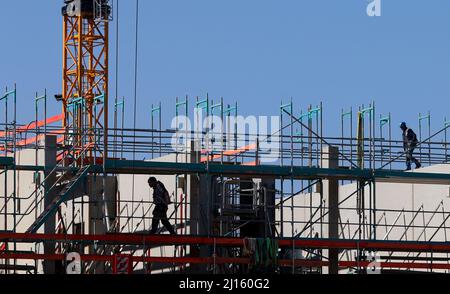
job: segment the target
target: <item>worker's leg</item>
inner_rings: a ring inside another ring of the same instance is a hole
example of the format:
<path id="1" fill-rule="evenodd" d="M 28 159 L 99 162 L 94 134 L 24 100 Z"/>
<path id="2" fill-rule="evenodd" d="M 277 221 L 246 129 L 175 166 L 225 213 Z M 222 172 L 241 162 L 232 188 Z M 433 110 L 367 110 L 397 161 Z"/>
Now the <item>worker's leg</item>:
<path id="1" fill-rule="evenodd" d="M 406 158 L 406 170 L 411 170 L 411 155 L 409 147 L 405 152 Z"/>
<path id="2" fill-rule="evenodd" d="M 414 145 L 410 147 L 410 152 L 411 156 L 410 157 L 412 162 L 414 162 L 416 166 L 416 168 L 420 168 L 421 167 L 421 163 L 413 156 L 413 152 L 414 152 L 416 146 Z"/>
<path id="3" fill-rule="evenodd" d="M 176 233 L 173 227 L 170 223 L 167 218 L 163 218 L 161 221 L 162 223 L 169 232 L 172 235 L 176 235 Z"/>
<path id="4" fill-rule="evenodd" d="M 150 233 L 150 234 L 154 234 L 156 233 L 158 228 L 159 222 L 164 216 L 165 215 L 163 209 L 158 205 L 156 205 L 153 211 L 153 215 L 152 226 Z"/>
<path id="5" fill-rule="evenodd" d="M 161 207 L 161 222 L 164 226 L 169 232 L 172 235 L 176 235 L 176 233 L 172 226 L 168 220 L 167 216 L 167 212 L 168 208 L 167 207 L 163 207 L 162 209 Z"/>
<path id="6" fill-rule="evenodd" d="M 152 227 L 150 233 L 151 234 L 156 234 L 158 227 L 160 219 L 158 217 L 154 216 L 153 217 L 152 223 Z"/>

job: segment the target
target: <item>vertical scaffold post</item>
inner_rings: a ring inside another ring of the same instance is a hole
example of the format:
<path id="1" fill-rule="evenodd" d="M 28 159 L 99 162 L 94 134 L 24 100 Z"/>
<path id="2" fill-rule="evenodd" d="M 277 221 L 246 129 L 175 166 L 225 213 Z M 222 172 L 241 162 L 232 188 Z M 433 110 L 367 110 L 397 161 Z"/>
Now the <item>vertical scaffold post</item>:
<path id="1" fill-rule="evenodd" d="M 4 120 L 4 130 L 3 134 L 4 138 L 3 147 L 5 152 L 4 153 L 4 157 L 8 157 L 8 133 L 9 129 L 8 126 L 9 125 L 8 118 L 8 98 L 10 94 L 8 91 L 8 88 L 5 89 L 5 93 L 4 95 L 0 97 L 0 102 L 4 102 L 5 107 Z M 8 231 L 8 195 L 8 171 L 4 172 L 4 212 L 5 210 L 4 217 L 4 231 Z M 5 242 L 6 250 L 8 249 L 8 244 L 9 243 Z M 9 264 L 9 260 L 5 260 L 5 264 L 7 265 Z M 8 269 L 4 272 L 9 273 Z"/>
<path id="2" fill-rule="evenodd" d="M 345 111 L 341 108 L 341 150 L 342 154 L 346 154 L 346 150 L 349 150 L 350 158 L 352 161 L 353 159 L 353 141 L 354 143 L 353 136 L 353 108 L 351 107 L 349 111 Z M 349 139 L 345 138 L 346 134 L 345 129 L 345 119 L 348 118 L 349 124 L 349 134 L 350 132 Z M 341 166 L 344 166 L 345 160 L 343 157 L 341 160 Z M 349 168 L 352 168 L 351 164 Z M 344 181 L 342 181 L 343 185 Z"/>
<path id="3" fill-rule="evenodd" d="M 309 162 L 309 167 L 321 166 L 323 160 L 323 156 L 321 154 L 323 146 L 322 133 L 321 119 L 322 111 L 322 103 L 321 105 L 314 108 L 310 105 L 308 112 L 308 136 L 310 157 Z M 309 191 L 310 197 L 310 215 L 313 216 L 313 197 L 312 180 L 308 180 Z M 310 238 L 312 238 L 314 233 L 313 226 L 311 226 L 310 234 Z M 313 142 L 313 133 L 320 134 L 320 137 L 315 135 L 315 142 Z M 320 203 L 320 211 L 322 216 L 322 203 Z M 323 222 L 321 217 L 320 224 L 322 228 Z M 313 118 L 315 118 L 315 124 L 313 119 Z"/>
<path id="4" fill-rule="evenodd" d="M 448 141 L 447 133 L 448 129 L 450 126 L 450 121 L 446 120 L 448 119 L 446 117 L 444 120 L 444 141 L 445 157 L 444 162 L 447 162 L 448 160 Z"/>
<path id="5" fill-rule="evenodd" d="M 226 117 L 226 131 L 227 129 L 226 136 L 226 149 L 229 150 L 237 150 L 237 123 L 238 109 L 238 105 L 236 101 L 234 106 L 230 106 L 228 103 L 226 110 L 225 108 L 223 112 L 223 117 Z M 234 156 L 235 163 L 237 163 L 237 156 Z M 234 119 L 231 119 L 233 112 L 234 114 Z M 231 126 L 231 123 L 233 123 L 233 126 Z M 234 145 L 231 145 L 231 141 L 232 143 Z M 227 162 L 229 161 L 228 159 Z"/>
<path id="6" fill-rule="evenodd" d="M 425 119 L 426 123 L 426 126 L 428 134 L 427 137 L 430 138 L 431 136 L 431 115 L 429 111 L 428 114 L 424 115 L 423 116 L 420 112 L 418 117 L 419 127 L 419 155 L 420 161 L 422 161 L 423 146 L 422 141 L 423 122 Z M 431 164 L 431 144 L 429 139 L 427 144 L 428 146 L 428 153 L 427 151 L 428 157 L 428 162 L 430 166 Z"/>
<path id="7" fill-rule="evenodd" d="M 35 98 L 35 122 L 36 138 L 38 137 L 39 133 L 39 128 L 38 123 L 39 119 L 38 114 L 39 109 L 38 105 L 40 101 L 43 101 L 44 103 L 44 134 L 47 134 L 47 91 L 45 88 L 44 93 L 44 94 L 40 96 L 39 97 L 37 92 L 36 91 Z"/>
<path id="8" fill-rule="evenodd" d="M 158 106 L 151 105 L 151 120 L 152 140 L 152 144 L 153 146 L 155 142 L 154 141 L 155 121 L 155 115 L 157 112 L 158 116 L 158 126 L 159 130 L 156 132 L 158 132 L 159 150 L 159 157 L 163 156 L 162 155 L 162 127 L 161 106 L 161 102 L 159 102 Z M 152 160 L 154 157 L 154 149 L 152 145 L 152 151 L 151 150 L 152 156 Z"/>
<path id="9" fill-rule="evenodd" d="M 178 96 L 176 99 L 176 138 L 176 162 L 179 163 L 179 153 L 178 149 L 179 141 L 179 117 L 181 113 L 183 113 L 184 119 L 184 146 L 181 148 L 184 153 L 184 157 L 183 162 L 187 163 L 188 161 L 189 144 L 188 135 L 188 119 L 188 96 L 187 94 L 184 101 L 179 101 Z M 180 195 L 180 213 L 181 233 L 182 235 L 187 233 L 186 225 L 187 219 L 188 195 L 186 192 L 188 183 L 187 178 L 187 174 L 183 174 L 183 191 Z M 176 175 L 175 191 L 178 191 L 178 179 L 179 175 Z M 182 246 L 180 250 L 180 257 L 186 249 L 186 246 Z M 177 211 L 175 218 L 177 221 L 178 215 Z M 184 111 L 180 113 L 180 107 Z M 175 195 L 175 199 L 177 199 L 177 195 Z"/>
<path id="10" fill-rule="evenodd" d="M 219 151 L 221 155 L 221 161 L 222 165 L 224 163 L 223 159 L 224 143 L 224 139 L 223 141 L 224 135 L 223 117 L 224 115 L 223 113 L 224 109 L 223 98 L 222 96 L 219 103 L 218 101 L 215 105 L 213 99 L 211 102 L 211 106 L 210 110 L 211 112 L 211 116 L 215 117 L 215 110 L 218 109 L 220 121 L 220 128 L 221 126 L 220 135 L 219 141 L 220 143 L 220 149 Z M 212 119 L 210 128 L 214 130 L 216 128 L 214 118 L 210 118 Z M 216 136 L 219 134 L 213 133 L 213 141 L 214 139 L 213 145 L 216 141 Z M 214 152 L 214 145 L 212 151 Z"/>
<path id="11" fill-rule="evenodd" d="M 0 102 L 4 101 L 5 108 L 4 121 L 4 156 L 7 157 L 10 153 L 13 158 L 13 162 L 16 163 L 16 154 L 17 148 L 16 144 L 17 120 L 17 110 L 16 106 L 17 102 L 17 88 L 14 84 L 14 89 L 9 91 L 6 86 L 4 95 L 0 97 Z M 9 186 L 8 179 L 8 168 L 4 173 L 4 193 L 5 193 L 4 197 L 5 203 L 4 202 L 5 220 L 5 231 L 9 231 L 8 220 L 8 198 L 11 198 L 13 202 L 13 211 L 12 215 L 13 221 L 12 228 L 13 232 L 16 232 L 17 218 L 17 205 L 16 190 L 17 186 L 16 181 L 16 169 L 14 166 L 12 169 L 13 176 L 12 191 L 10 194 L 7 187 Z M 12 121 L 9 121 L 9 115 L 12 111 Z M 12 98 L 12 110 L 10 109 L 11 105 L 8 100 Z M 16 242 L 14 242 L 14 250 L 16 246 Z"/>
<path id="12" fill-rule="evenodd" d="M 361 111 L 360 109 L 361 116 L 362 130 L 363 134 L 364 133 L 365 125 L 365 118 L 367 114 L 369 118 L 369 130 L 368 134 L 369 136 L 368 140 L 369 146 L 369 154 L 368 158 L 369 162 L 369 167 L 370 169 L 375 168 L 375 127 L 376 129 L 375 122 L 375 104 L 373 101 L 366 109 L 363 104 Z M 365 145 L 365 141 L 364 138 L 362 144 Z M 363 162 L 365 159 L 363 155 L 363 157 Z"/>
<path id="13" fill-rule="evenodd" d="M 184 101 L 180 101 L 178 97 L 176 97 L 176 109 L 175 114 L 176 132 L 175 137 L 176 135 L 176 146 L 177 150 L 175 150 L 176 154 L 176 162 L 178 162 L 179 156 L 178 156 L 180 152 L 178 150 L 180 142 L 179 141 L 179 126 L 180 122 L 179 120 L 180 116 L 184 117 L 184 145 L 181 150 L 182 150 L 185 156 L 186 157 L 184 161 L 186 162 L 187 158 L 188 146 L 189 146 L 188 141 L 188 114 L 188 97 L 187 94 Z M 180 109 L 184 109 L 181 113 Z"/>
<path id="14" fill-rule="evenodd" d="M 206 153 L 206 163 L 208 167 L 209 165 L 210 158 L 209 149 L 209 144 L 208 139 L 210 138 L 203 138 L 203 121 L 199 121 L 203 119 L 203 111 L 205 111 L 206 115 L 206 117 L 209 117 L 210 113 L 210 107 L 209 94 L 207 93 L 205 99 L 200 99 L 198 96 L 196 99 L 195 109 L 196 115 L 196 121 L 195 121 L 197 129 L 195 130 L 196 134 L 195 135 L 199 145 L 197 145 L 201 151 L 203 145 L 204 145 Z M 202 139 L 206 141 L 207 142 L 202 142 Z M 200 155 L 201 157 L 201 153 L 200 151 Z"/>
<path id="15" fill-rule="evenodd" d="M 383 116 L 380 114 L 379 124 L 380 124 L 379 130 L 380 134 L 380 150 L 381 148 L 380 162 L 381 166 L 383 166 L 384 160 L 384 156 L 387 152 L 389 157 L 388 162 L 391 169 L 392 167 L 392 139 L 391 118 L 391 114 L 390 112 L 387 116 Z M 388 147 L 387 145 L 388 150 L 385 149 L 384 143 L 385 139 L 383 130 L 386 125 L 388 128 Z"/>
<path id="16" fill-rule="evenodd" d="M 16 163 L 17 161 L 17 88 L 15 83 L 14 85 L 14 89 L 12 94 L 13 98 L 13 150 L 12 148 L 13 154 L 13 162 Z M 13 224 L 14 222 L 13 231 L 15 233 L 17 233 L 17 213 L 19 213 L 18 209 L 17 194 L 16 190 L 17 188 L 17 171 L 15 167 L 13 169 L 13 203 L 14 201 L 13 207 L 14 211 L 13 216 Z M 15 240 L 13 244 L 14 251 L 17 251 L 17 243 Z M 14 260 L 14 275 L 16 272 L 17 260 Z"/>
<path id="17" fill-rule="evenodd" d="M 290 165 L 291 169 L 293 169 L 294 163 L 294 143 L 293 138 L 294 140 L 294 117 L 293 108 L 294 110 L 292 98 L 291 96 L 290 105 L 291 103 L 290 116 Z M 291 234 L 293 238 L 295 235 L 295 225 L 294 204 L 295 206 L 294 199 L 294 179 L 292 175 L 291 174 L 290 182 L 291 212 Z M 293 250 L 293 254 L 294 256 L 294 252 Z"/>
<path id="18" fill-rule="evenodd" d="M 357 129 L 357 159 L 359 169 L 364 169 L 364 152 L 365 148 L 364 143 L 365 139 L 364 124 L 364 115 L 360 108 L 358 112 Z M 362 180 L 358 180 L 357 185 L 358 192 L 357 193 L 357 204 L 358 224 L 358 231 L 359 239 L 363 239 L 363 232 L 362 227 L 364 227 L 364 205 L 365 199 L 364 183 Z"/>
<path id="19" fill-rule="evenodd" d="M 35 143 L 35 165 L 38 166 L 39 164 L 39 145 L 40 129 L 38 124 L 39 118 L 38 111 L 39 113 L 39 102 L 42 101 L 44 102 L 44 136 L 48 135 L 47 134 L 47 91 L 45 88 L 44 95 L 38 96 L 37 91 L 35 94 L 35 134 L 36 138 Z M 34 177 L 35 186 L 35 190 L 37 190 L 40 184 L 39 178 L 39 172 L 35 172 Z M 38 207 L 38 195 L 36 192 L 35 199 L 35 207 Z M 38 216 L 38 209 L 35 209 L 35 220 Z"/>
<path id="20" fill-rule="evenodd" d="M 121 137 L 120 152 L 120 159 L 123 159 L 124 147 L 124 121 L 125 103 L 125 99 L 126 98 L 122 97 L 122 101 L 119 102 L 117 101 L 114 106 L 115 125 L 114 130 L 115 128 L 114 137 L 114 155 L 113 153 L 114 158 L 116 158 L 118 151 L 117 149 L 118 145 L 118 141 L 117 139 L 118 135 L 118 131 L 119 125 L 118 127 L 119 122 L 118 115 L 118 109 L 120 106 L 121 110 L 121 125 L 120 130 L 121 128 L 121 132 L 120 139 Z"/>
<path id="21" fill-rule="evenodd" d="M 293 107 L 292 106 L 292 100 L 291 102 L 287 104 L 283 104 L 283 101 L 281 101 L 280 112 L 280 126 L 279 130 L 280 130 L 279 134 L 280 140 L 280 166 L 284 166 L 284 139 L 283 137 L 284 125 L 283 115 L 285 111 L 288 111 L 291 117 L 293 115 L 292 112 Z M 285 195 L 284 188 L 284 177 L 280 177 L 280 199 L 281 203 L 280 210 L 280 236 L 283 237 L 284 235 L 284 193 Z"/>

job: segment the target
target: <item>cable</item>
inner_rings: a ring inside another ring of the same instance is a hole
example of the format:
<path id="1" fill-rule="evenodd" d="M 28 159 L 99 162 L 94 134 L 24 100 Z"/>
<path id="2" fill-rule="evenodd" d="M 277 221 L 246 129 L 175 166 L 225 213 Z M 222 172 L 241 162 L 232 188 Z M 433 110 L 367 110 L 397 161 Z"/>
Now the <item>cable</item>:
<path id="1" fill-rule="evenodd" d="M 115 144 L 117 144 L 117 129 L 118 125 L 117 112 L 118 97 L 119 85 L 119 0 L 116 0 L 116 32 L 115 57 L 115 77 L 116 75 L 115 84 L 115 103 L 114 108 L 115 112 L 114 119 L 114 126 Z M 114 151 L 114 157 L 116 157 L 116 151 Z"/>
<path id="2" fill-rule="evenodd" d="M 136 133 L 137 117 L 136 119 L 137 109 L 137 92 L 138 80 L 137 82 L 138 76 L 138 48 L 139 38 L 138 40 L 139 34 L 138 28 L 139 22 L 139 0 L 136 0 L 136 10 L 135 37 L 135 45 L 134 76 L 134 120 L 133 124 L 134 128 L 134 142 L 136 142 L 136 136 L 135 138 Z M 133 159 L 135 159 L 135 150 L 133 153 Z"/>
<path id="3" fill-rule="evenodd" d="M 136 18 L 135 27 L 135 58 L 134 63 L 135 61 L 134 68 L 134 110 L 133 133 L 133 166 L 136 158 L 136 140 L 137 108 L 137 89 L 138 83 L 137 79 L 138 73 L 138 53 L 139 33 L 138 29 L 139 23 L 139 0 L 136 0 L 136 10 L 135 15 L 136 13 L 135 20 Z M 133 173 L 132 180 L 132 200 L 134 204 L 135 197 L 135 176 Z"/>

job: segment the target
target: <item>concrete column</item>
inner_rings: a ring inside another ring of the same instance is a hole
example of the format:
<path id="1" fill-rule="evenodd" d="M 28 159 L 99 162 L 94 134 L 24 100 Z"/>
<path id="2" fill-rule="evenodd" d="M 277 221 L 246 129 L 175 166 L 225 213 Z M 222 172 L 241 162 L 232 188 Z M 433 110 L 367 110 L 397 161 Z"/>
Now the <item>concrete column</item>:
<path id="1" fill-rule="evenodd" d="M 191 206 L 190 210 L 191 220 L 191 234 L 199 236 L 210 236 L 212 231 L 211 220 L 212 220 L 211 199 L 212 192 L 211 189 L 211 185 L 212 177 L 208 175 L 191 176 Z M 209 246 L 201 245 L 199 246 L 191 246 L 191 255 L 197 257 L 211 257 Z M 199 274 L 203 274 L 207 273 L 207 266 L 202 264 L 192 264 L 191 269 L 192 273 Z"/>
<path id="2" fill-rule="evenodd" d="M 45 146 L 44 161 L 45 169 L 44 176 L 46 179 L 44 186 L 45 194 L 46 196 L 44 200 L 44 208 L 48 207 L 53 201 L 57 195 L 54 188 L 52 192 L 50 189 L 56 181 L 56 173 L 51 174 L 49 173 L 53 170 L 57 163 L 57 140 L 56 136 L 51 136 L 47 135 L 45 138 Z M 49 217 L 44 225 L 44 234 L 55 234 L 55 225 L 56 227 L 55 217 Z M 43 263 L 44 274 L 56 274 L 56 265 L 55 261 L 45 260 Z M 55 242 L 44 242 L 44 254 L 55 254 Z"/>
<path id="3" fill-rule="evenodd" d="M 339 185 L 337 179 L 328 179 L 323 181 L 323 194 L 328 204 L 329 213 L 328 214 L 328 239 L 339 239 L 339 229 L 338 225 L 339 217 Z M 327 168 L 334 169 L 338 168 L 338 157 L 339 151 L 337 147 L 330 147 L 328 146 L 323 148 L 322 153 L 322 168 Z M 329 265 L 329 274 L 338 274 L 339 268 L 338 264 L 339 254 L 339 249 L 328 249 Z"/>
<path id="4" fill-rule="evenodd" d="M 201 192 L 200 175 L 193 174 L 189 176 L 189 191 L 188 195 L 190 204 L 190 231 L 191 235 L 199 235 L 201 230 L 200 227 L 200 207 L 201 201 L 200 197 Z M 190 155 L 189 162 L 194 163 L 200 163 L 200 152 L 196 151 L 195 147 L 195 141 L 190 141 L 190 151 L 191 149 Z"/>
<path id="5" fill-rule="evenodd" d="M 266 211 L 264 213 L 264 207 L 262 214 L 261 219 L 265 220 L 264 225 L 265 225 L 264 232 L 264 237 L 268 237 L 273 238 L 275 237 L 275 232 L 276 228 L 275 223 L 275 205 L 276 187 L 275 182 L 276 184 L 275 178 L 266 177 L 261 179 L 261 186 L 263 189 L 262 194 L 263 192 L 263 200 L 265 204 Z"/>
<path id="6" fill-rule="evenodd" d="M 256 238 L 271 237 L 275 236 L 275 192 L 275 178 L 265 177 L 260 179 L 256 178 L 245 178 L 240 178 L 245 182 L 241 182 L 241 189 L 246 189 L 248 190 L 253 188 L 252 181 L 256 184 L 259 191 L 260 202 L 261 206 L 257 210 L 256 215 L 253 216 L 249 215 L 240 217 L 242 224 L 243 224 L 240 229 L 240 233 L 241 237 L 251 237 Z M 253 199 L 247 196 L 240 199 L 242 205 L 249 207 L 253 204 Z"/>
<path id="7" fill-rule="evenodd" d="M 102 235 L 108 232 L 105 220 L 106 215 L 105 214 L 104 209 L 108 209 L 109 222 L 112 223 L 117 214 L 116 207 L 116 178 L 111 176 L 105 178 L 97 176 L 89 176 L 87 183 L 87 194 L 85 185 L 81 185 L 74 198 L 81 197 L 84 195 L 89 195 L 89 226 L 88 230 L 91 235 Z M 100 262 L 95 264 L 95 274 L 105 274 L 105 264 Z M 96 254 L 95 246 L 89 246 L 89 254 Z M 107 207 L 104 207 L 105 203 L 105 199 Z M 104 187 L 105 183 L 107 187 Z"/>
<path id="8" fill-rule="evenodd" d="M 190 234 L 196 236 L 208 236 L 211 231 L 211 227 L 209 226 L 210 214 L 210 203 L 211 189 L 210 184 L 211 180 L 211 176 L 205 175 L 190 175 L 189 180 L 189 191 L 190 213 Z M 190 254 L 194 257 L 208 257 L 208 246 L 190 246 Z M 191 145 L 190 162 L 199 164 L 201 155 L 197 146 L 195 141 L 191 141 Z M 207 266 L 202 264 L 192 264 L 190 268 L 191 273 L 198 274 L 207 273 Z"/>

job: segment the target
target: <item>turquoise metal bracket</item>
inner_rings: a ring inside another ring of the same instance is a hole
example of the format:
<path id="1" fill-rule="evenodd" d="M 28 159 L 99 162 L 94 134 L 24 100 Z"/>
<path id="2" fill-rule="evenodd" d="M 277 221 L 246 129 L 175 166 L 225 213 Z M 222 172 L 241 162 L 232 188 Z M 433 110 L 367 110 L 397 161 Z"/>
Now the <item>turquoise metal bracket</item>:
<path id="1" fill-rule="evenodd" d="M 345 112 L 342 110 L 341 114 L 341 118 L 346 118 L 347 116 L 352 117 L 353 113 L 353 112 L 352 108 L 350 111 Z"/>
<path id="2" fill-rule="evenodd" d="M 204 98 L 206 99 L 197 100 L 196 103 L 196 108 L 202 109 L 206 109 L 208 113 L 209 111 L 209 98 Z"/>
<path id="3" fill-rule="evenodd" d="M 384 117 L 380 117 L 380 126 L 383 126 L 387 124 L 391 121 L 391 117 L 390 116 L 386 116 Z"/>
<path id="4" fill-rule="evenodd" d="M 160 106 L 154 107 L 153 105 L 152 103 L 151 110 L 152 115 L 156 113 L 160 113 L 161 109 L 161 104 L 158 105 Z"/>
<path id="5" fill-rule="evenodd" d="M 213 101 L 211 107 L 210 106 L 211 113 L 211 115 L 214 115 L 214 111 L 217 109 L 220 109 L 220 113 L 223 114 L 223 103 L 222 101 L 216 104 L 213 104 Z"/>
<path id="6" fill-rule="evenodd" d="M 419 121 L 430 119 L 431 117 L 430 113 L 427 113 L 429 114 L 422 116 L 420 113 L 419 115 L 419 119 L 418 117 Z"/>
<path id="7" fill-rule="evenodd" d="M 365 108 L 361 110 L 360 109 L 361 114 L 366 115 L 364 114 L 370 113 L 368 114 L 373 114 L 374 110 L 374 107 L 372 106 L 368 106 L 370 107 Z"/>
<path id="8" fill-rule="evenodd" d="M 1 98 L 0 96 L 0 101 L 5 100 L 7 101 L 9 96 L 13 95 L 15 98 L 16 94 L 16 89 L 12 90 L 8 92 L 6 92 Z"/>
<path id="9" fill-rule="evenodd" d="M 223 115 L 231 115 L 231 114 L 233 111 L 235 115 L 237 115 L 238 107 L 238 105 L 236 101 L 235 106 L 230 107 L 230 105 L 229 105 L 226 107 L 228 108 L 223 110 Z"/>
<path id="10" fill-rule="evenodd" d="M 188 112 L 188 98 L 186 97 L 187 98 L 183 101 L 177 101 L 176 104 L 176 116 L 180 115 L 179 114 L 179 109 L 182 107 L 184 107 L 186 116 Z"/>
<path id="11" fill-rule="evenodd" d="M 309 120 L 313 118 L 314 116 L 316 117 L 320 114 L 322 110 L 320 107 L 318 107 L 311 109 L 305 113 L 301 113 L 299 117 L 297 119 L 301 122 L 303 123 L 303 119 L 307 118 Z M 297 131 L 294 136 L 298 136 L 302 137 L 303 135 L 303 129 L 300 130 L 302 131 Z M 297 143 L 302 143 L 304 139 L 300 138 L 298 139 L 294 139 L 294 142 Z"/>
<path id="12" fill-rule="evenodd" d="M 120 107 L 125 107 L 125 102 L 123 98 L 122 97 L 122 101 L 120 102 L 115 103 L 115 110 L 117 110 L 119 106 Z"/>

